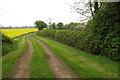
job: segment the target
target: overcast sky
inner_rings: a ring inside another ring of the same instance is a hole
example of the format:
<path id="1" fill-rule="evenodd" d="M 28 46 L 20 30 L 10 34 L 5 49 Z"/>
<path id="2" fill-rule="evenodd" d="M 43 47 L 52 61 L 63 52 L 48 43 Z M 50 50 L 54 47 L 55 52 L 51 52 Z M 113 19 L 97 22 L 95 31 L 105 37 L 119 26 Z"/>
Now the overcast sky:
<path id="1" fill-rule="evenodd" d="M 0 25 L 5 26 L 31 26 L 35 24 L 33 23 L 37 20 L 41 20 L 46 22 L 48 18 L 52 18 L 54 23 L 55 21 L 56 23 L 60 22 L 63 22 L 64 24 L 67 23 L 73 22 L 77 22 L 78 18 L 79 20 L 79 15 L 76 13 L 71 13 L 71 9 L 69 5 L 66 3 L 73 4 L 74 0 L 0 0 Z"/>

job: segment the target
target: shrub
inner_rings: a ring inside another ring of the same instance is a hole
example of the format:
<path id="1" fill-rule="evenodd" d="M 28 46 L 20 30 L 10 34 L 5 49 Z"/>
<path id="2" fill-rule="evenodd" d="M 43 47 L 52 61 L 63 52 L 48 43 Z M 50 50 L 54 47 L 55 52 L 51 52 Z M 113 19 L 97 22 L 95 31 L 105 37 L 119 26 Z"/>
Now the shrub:
<path id="1" fill-rule="evenodd" d="M 119 10 L 120 4 L 120 2 L 116 3 L 102 3 L 102 4 L 101 8 L 97 11 L 93 17 L 93 21 L 92 19 L 91 21 L 88 25 L 90 29 L 90 30 L 92 33 L 93 38 L 92 43 L 92 47 L 94 51 L 93 54 L 99 54 L 104 55 L 114 60 L 120 60 L 120 54 L 119 56 L 120 48 L 120 14 L 119 16 L 120 12 L 120 8 Z"/>
<path id="2" fill-rule="evenodd" d="M 2 35 L 2 55 L 4 55 L 16 49 L 16 42 L 11 39 L 5 35 L 3 33 Z"/>

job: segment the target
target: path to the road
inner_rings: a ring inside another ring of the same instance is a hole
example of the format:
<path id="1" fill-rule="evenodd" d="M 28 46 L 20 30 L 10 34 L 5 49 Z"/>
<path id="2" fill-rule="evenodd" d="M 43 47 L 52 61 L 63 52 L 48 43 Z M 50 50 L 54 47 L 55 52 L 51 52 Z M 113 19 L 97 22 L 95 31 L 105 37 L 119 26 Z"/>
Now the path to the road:
<path id="1" fill-rule="evenodd" d="M 42 46 L 45 51 L 45 55 L 47 59 L 48 57 L 48 60 L 50 67 L 51 68 L 53 72 L 57 79 L 58 78 L 79 78 L 69 66 L 59 57 L 45 44 L 39 40 L 32 38 L 35 40 L 39 42 Z M 27 39 L 26 39 L 28 43 L 28 47 L 27 51 L 22 55 L 24 56 L 22 56 L 18 59 L 18 63 L 17 63 L 13 72 L 10 76 L 9 78 L 29 78 L 29 71 L 30 73 L 29 69 L 30 65 L 29 65 L 31 61 L 31 58 L 33 54 L 33 47 L 32 43 L 28 40 L 28 36 Z"/>
<path id="2" fill-rule="evenodd" d="M 33 54 L 33 48 L 32 43 L 28 40 L 28 36 L 27 39 L 26 39 L 28 43 L 28 48 L 26 52 L 25 52 L 23 56 L 22 56 L 18 59 L 18 63 L 17 63 L 13 72 L 10 76 L 10 78 L 29 78 L 29 65 L 31 61 L 31 58 Z"/>
<path id="3" fill-rule="evenodd" d="M 78 77 L 70 67 L 60 58 L 51 50 L 48 46 L 39 40 L 35 39 L 36 40 L 41 44 L 45 51 L 45 53 L 48 59 L 49 63 L 50 66 L 53 72 L 57 79 L 58 78 L 78 78 Z"/>

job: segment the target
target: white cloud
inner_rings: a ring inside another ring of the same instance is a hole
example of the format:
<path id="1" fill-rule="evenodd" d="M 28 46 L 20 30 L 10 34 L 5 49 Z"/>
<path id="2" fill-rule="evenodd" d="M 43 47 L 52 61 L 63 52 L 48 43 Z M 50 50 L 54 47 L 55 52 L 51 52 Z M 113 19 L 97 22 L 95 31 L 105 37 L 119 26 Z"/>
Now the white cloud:
<path id="1" fill-rule="evenodd" d="M 66 23 L 73 22 L 77 22 L 77 20 L 79 17 L 79 15 L 75 13 L 71 13 L 70 8 L 71 7 L 67 5 L 66 2 L 71 3 L 72 3 L 73 0 L 0 0 L 0 24 L 3 26 L 22 26 L 29 25 L 27 26 L 34 25 L 35 20 L 41 20 L 46 21 L 48 17 L 49 18 L 53 18 L 53 21 L 57 23 L 60 22 Z"/>

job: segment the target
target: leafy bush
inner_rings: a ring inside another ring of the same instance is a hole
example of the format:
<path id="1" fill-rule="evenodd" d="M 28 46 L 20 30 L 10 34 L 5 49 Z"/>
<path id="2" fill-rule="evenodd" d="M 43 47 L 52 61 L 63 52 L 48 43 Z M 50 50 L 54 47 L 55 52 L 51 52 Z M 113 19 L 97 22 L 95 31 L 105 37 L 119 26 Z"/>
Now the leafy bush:
<path id="1" fill-rule="evenodd" d="M 11 39 L 5 35 L 3 33 L 2 35 L 2 55 L 4 55 L 16 49 L 16 42 Z"/>
<path id="2" fill-rule="evenodd" d="M 3 46 L 5 44 L 13 44 L 13 40 L 6 36 L 7 35 L 2 34 L 2 42 Z"/>
<path id="3" fill-rule="evenodd" d="M 111 58 L 111 59 L 116 60 L 120 60 L 120 53 L 119 55 L 120 49 L 120 14 L 119 16 L 120 12 L 120 8 L 119 10 L 120 4 L 120 2 L 116 3 L 103 3 L 102 7 L 101 7 L 93 17 L 93 21 L 92 19 L 90 23 L 89 22 L 90 29 L 92 33 L 93 38 L 94 37 L 92 41 L 93 42 L 93 46 L 92 44 L 94 51 L 93 53 L 95 54 L 99 54 L 104 55 Z"/>

